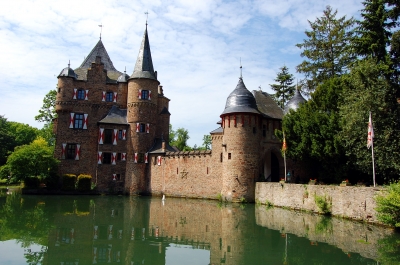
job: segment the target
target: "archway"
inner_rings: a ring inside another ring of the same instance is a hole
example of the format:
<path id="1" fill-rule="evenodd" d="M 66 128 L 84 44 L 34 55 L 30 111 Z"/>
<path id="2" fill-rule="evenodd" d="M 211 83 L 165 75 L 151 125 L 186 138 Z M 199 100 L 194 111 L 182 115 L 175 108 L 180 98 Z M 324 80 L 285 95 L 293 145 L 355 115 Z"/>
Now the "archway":
<path id="1" fill-rule="evenodd" d="M 279 175 L 280 177 L 279 166 L 279 161 L 275 154 L 271 152 L 271 181 L 274 182 L 278 182 L 280 180 Z"/>
<path id="2" fill-rule="evenodd" d="M 277 182 L 280 180 L 280 176 L 282 163 L 282 159 L 281 159 L 276 155 L 277 151 L 272 149 L 270 149 L 266 151 L 264 158 L 264 166 L 263 173 L 264 179 L 261 181 L 273 182 Z"/>

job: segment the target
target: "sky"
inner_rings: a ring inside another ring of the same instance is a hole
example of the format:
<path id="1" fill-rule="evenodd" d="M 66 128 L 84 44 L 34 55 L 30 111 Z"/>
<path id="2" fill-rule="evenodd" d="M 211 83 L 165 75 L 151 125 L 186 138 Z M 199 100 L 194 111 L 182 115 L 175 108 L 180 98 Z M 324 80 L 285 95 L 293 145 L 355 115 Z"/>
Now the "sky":
<path id="1" fill-rule="evenodd" d="M 215 129 L 225 106 L 227 97 L 237 86 L 241 64 L 243 80 L 248 90 L 261 90 L 272 94 L 270 87 L 281 67 L 286 65 L 297 81 L 304 77 L 294 69 L 303 61 L 300 49 L 295 46 L 306 38 L 305 30 L 310 30 L 308 20 L 312 21 L 321 16 L 327 5 L 338 10 L 338 16 L 358 17 L 362 7 L 361 0 L 168 0 L 71 0 L 67 1 L 51 0 L 20 0 L 2 2 L 0 10 L 0 74 L 1 80 L 0 115 L 4 115 L 8 120 L 24 123 L 40 129 L 43 125 L 34 119 L 42 105 L 44 96 L 57 85 L 57 76 L 70 62 L 73 69 L 78 68 L 97 42 L 102 28 L 102 41 L 115 67 L 122 72 L 126 69 L 127 74 L 131 75 L 136 61 L 147 18 L 150 44 L 154 68 L 158 73 L 158 79 L 163 87 L 165 96 L 170 99 L 171 122 L 173 129 L 184 128 L 189 131 L 189 146 L 202 145 L 203 136 Z"/>

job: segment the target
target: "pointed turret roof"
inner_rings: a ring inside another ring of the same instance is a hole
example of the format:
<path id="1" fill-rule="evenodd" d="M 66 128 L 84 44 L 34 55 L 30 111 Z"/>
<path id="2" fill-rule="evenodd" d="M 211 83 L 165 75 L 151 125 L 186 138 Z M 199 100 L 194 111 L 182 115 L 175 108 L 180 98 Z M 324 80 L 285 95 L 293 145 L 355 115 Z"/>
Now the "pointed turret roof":
<path id="1" fill-rule="evenodd" d="M 147 30 L 147 25 L 143 36 L 141 45 L 135 66 L 134 70 L 130 78 L 145 78 L 157 80 L 157 79 L 153 66 L 150 47 L 148 35 Z"/>
<path id="2" fill-rule="evenodd" d="M 101 61 L 104 65 L 104 69 L 108 71 L 118 71 L 113 65 L 113 64 L 109 56 L 101 39 L 98 42 L 86 58 L 82 63 L 79 68 L 87 69 L 91 67 L 91 64 L 96 61 L 95 60 L 97 56 L 101 57 Z"/>
<path id="3" fill-rule="evenodd" d="M 257 107 L 256 101 L 253 95 L 246 87 L 243 82 L 242 76 L 240 77 L 238 83 L 236 87 L 227 98 L 225 109 L 221 115 L 232 113 L 255 113 L 259 114 Z"/>
<path id="4" fill-rule="evenodd" d="M 294 95 L 288 102 L 284 108 L 284 114 L 285 114 L 289 113 L 290 109 L 293 109 L 295 111 L 299 108 L 302 103 L 306 102 L 306 101 L 298 89 L 296 89 Z"/>

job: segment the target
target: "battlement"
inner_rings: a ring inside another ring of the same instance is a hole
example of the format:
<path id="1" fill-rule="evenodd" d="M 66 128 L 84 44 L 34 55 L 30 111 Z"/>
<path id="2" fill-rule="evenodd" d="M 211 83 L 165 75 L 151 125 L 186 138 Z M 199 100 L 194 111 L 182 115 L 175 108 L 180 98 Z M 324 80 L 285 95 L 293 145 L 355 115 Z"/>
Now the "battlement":
<path id="1" fill-rule="evenodd" d="M 182 151 L 170 152 L 166 152 L 166 157 L 185 156 L 189 156 L 187 157 L 194 156 L 203 156 L 210 155 L 212 154 L 212 150 L 195 150 L 193 151 Z"/>

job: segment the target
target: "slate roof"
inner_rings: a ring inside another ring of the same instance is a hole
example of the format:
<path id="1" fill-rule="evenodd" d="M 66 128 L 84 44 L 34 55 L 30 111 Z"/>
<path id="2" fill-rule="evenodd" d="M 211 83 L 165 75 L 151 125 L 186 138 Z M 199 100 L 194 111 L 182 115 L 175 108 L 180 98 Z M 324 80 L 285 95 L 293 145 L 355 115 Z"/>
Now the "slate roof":
<path id="1" fill-rule="evenodd" d="M 148 35 L 147 30 L 147 25 L 143 36 L 142 41 L 137 59 L 134 70 L 130 78 L 145 78 L 157 80 L 157 79 L 153 66 L 150 47 Z"/>
<path id="2" fill-rule="evenodd" d="M 289 100 L 284 109 L 284 114 L 286 114 L 291 110 L 289 109 L 297 110 L 300 106 L 300 104 L 305 103 L 303 102 L 307 102 L 306 101 L 302 95 L 301 95 L 300 91 L 296 89 L 293 97 Z"/>
<path id="3" fill-rule="evenodd" d="M 67 77 L 71 77 L 75 79 L 77 79 L 78 76 L 77 75 L 74 71 L 74 70 L 70 68 L 70 64 L 68 64 L 68 67 L 64 68 L 60 73 L 58 76 L 58 77 L 62 76 Z"/>
<path id="4" fill-rule="evenodd" d="M 104 65 L 104 69 L 107 70 L 107 83 L 116 83 L 118 78 L 124 73 L 119 71 L 114 67 L 112 62 L 106 50 L 104 45 L 100 39 L 92 50 L 79 67 L 75 69 L 75 72 L 78 76 L 77 80 L 87 80 L 87 71 L 91 66 L 91 65 L 95 60 L 97 56 L 101 57 L 101 61 Z"/>
<path id="5" fill-rule="evenodd" d="M 223 132 L 223 128 L 221 127 L 218 128 L 210 132 L 210 134 L 224 133 Z"/>
<path id="6" fill-rule="evenodd" d="M 283 117 L 283 111 L 268 93 L 257 90 L 253 90 L 253 92 L 252 92 L 254 96 L 256 101 L 257 107 L 261 114 L 266 117 L 276 119 L 282 119 Z"/>
<path id="7" fill-rule="evenodd" d="M 165 143 L 165 150 L 162 149 L 162 143 L 163 139 L 159 138 L 156 138 L 152 147 L 150 148 L 149 153 L 155 154 L 159 153 L 172 152 L 180 151 L 179 150 L 171 146 L 166 142 Z"/>
<path id="8" fill-rule="evenodd" d="M 244 84 L 242 77 L 240 77 L 237 85 L 235 89 L 231 93 L 228 97 L 226 103 L 225 108 L 221 116 L 225 114 L 234 113 L 254 113 L 259 114 L 257 107 L 256 101 L 252 93 L 248 90 Z"/>
<path id="9" fill-rule="evenodd" d="M 160 113 L 160 115 L 171 115 L 167 108 L 165 106 Z"/>
<path id="10" fill-rule="evenodd" d="M 106 116 L 106 117 L 99 121 L 98 123 L 116 124 L 127 125 L 128 125 L 127 118 L 127 110 L 125 109 L 120 109 L 116 106 L 114 104 L 110 110 Z"/>

